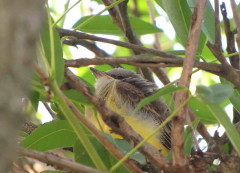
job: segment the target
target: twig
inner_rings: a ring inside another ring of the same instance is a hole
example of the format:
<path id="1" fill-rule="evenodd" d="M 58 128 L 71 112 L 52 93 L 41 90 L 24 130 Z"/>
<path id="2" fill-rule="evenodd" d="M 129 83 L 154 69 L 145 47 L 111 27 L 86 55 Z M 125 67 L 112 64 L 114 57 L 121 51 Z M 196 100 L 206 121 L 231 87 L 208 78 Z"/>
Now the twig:
<path id="1" fill-rule="evenodd" d="M 59 28 L 56 30 L 58 30 L 60 37 L 68 36 L 72 36 L 77 38 L 80 39 L 86 39 L 90 40 L 103 42 L 107 43 L 112 44 L 130 49 L 138 51 L 142 53 L 152 54 L 160 57 L 171 58 L 176 58 L 180 59 L 181 58 L 177 56 L 172 54 L 161 51 L 155 49 L 147 48 L 142 46 L 136 45 L 130 43 L 113 40 L 99 37 L 92 35 L 80 32 L 64 29 Z"/>
<path id="2" fill-rule="evenodd" d="M 219 0 L 214 0 L 215 12 L 215 46 L 218 47 L 219 50 L 222 50 L 221 33 L 220 23 L 219 16 Z"/>
<path id="3" fill-rule="evenodd" d="M 141 141 L 143 140 L 141 136 L 134 131 L 125 121 L 124 118 L 108 109 L 104 103 L 103 99 L 98 98 L 88 89 L 84 83 L 79 80 L 70 70 L 66 70 L 65 75 L 69 81 L 75 88 L 77 90 L 81 92 L 95 107 L 98 111 L 102 117 L 103 121 L 111 128 L 113 132 L 119 134 L 131 144 L 136 145 Z M 155 166 L 168 172 L 169 171 L 171 170 L 170 164 L 167 159 L 160 155 L 159 151 L 148 143 L 144 143 L 142 147 L 139 149 Z"/>
<path id="4" fill-rule="evenodd" d="M 42 102 L 45 107 L 53 119 L 57 117 L 56 115 L 49 106 L 46 102 Z"/>
<path id="5" fill-rule="evenodd" d="M 191 26 L 189 35 L 188 40 L 186 52 L 186 57 L 183 64 L 183 69 L 180 80 L 180 85 L 187 87 L 189 87 L 191 78 L 192 70 L 194 66 L 194 61 L 200 33 L 202 21 L 203 19 L 206 0 L 199 0 L 196 2 L 196 6 L 192 15 Z M 182 109 L 173 120 L 172 137 L 173 165 L 179 167 L 182 172 L 186 172 L 189 168 L 186 165 L 188 164 L 188 160 L 185 154 L 183 149 L 184 143 L 183 130 L 184 132 L 184 123 L 186 119 L 186 109 Z M 176 93 L 176 100 L 175 107 L 179 106 L 187 99 L 188 95 L 187 91 L 180 91 Z"/>
<path id="6" fill-rule="evenodd" d="M 90 58 L 83 58 L 72 60 L 66 60 L 65 62 L 65 66 L 68 67 L 78 67 L 91 65 L 114 64 L 128 64 L 137 66 L 148 67 L 161 67 L 159 66 L 166 67 L 170 67 L 174 66 L 177 67 L 181 67 L 183 64 L 183 59 L 172 59 L 155 57 L 139 56 L 131 56 L 127 57 L 105 57 L 89 59 Z M 202 62 L 195 61 L 197 62 L 194 63 L 194 67 L 213 73 L 221 76 L 225 76 L 222 73 L 222 69 L 221 65 Z"/>
<path id="7" fill-rule="evenodd" d="M 237 52 L 235 46 L 234 32 L 232 31 L 231 31 L 230 27 L 230 23 L 228 17 L 227 18 L 227 13 L 225 3 L 222 3 L 221 8 L 221 12 L 223 17 L 224 27 L 226 35 L 227 43 L 227 50 L 228 54 L 236 53 Z M 240 67 L 239 55 L 234 55 L 230 57 L 230 62 L 233 67 L 237 69 L 239 69 Z"/>
<path id="8" fill-rule="evenodd" d="M 58 167 L 58 169 L 68 171 L 75 171 L 83 173 L 105 173 L 107 172 L 97 170 L 93 168 L 88 167 L 84 165 L 66 159 L 59 156 L 56 156 L 52 154 L 48 153 L 39 152 L 22 148 L 19 147 L 18 149 L 18 153 L 25 156 L 33 158 L 45 163 Z"/>
<path id="9" fill-rule="evenodd" d="M 233 14 L 234 20 L 236 26 L 237 32 L 237 36 L 236 41 L 238 46 L 238 50 L 240 50 L 240 19 L 237 5 L 235 1 L 234 0 L 230 0 Z"/>

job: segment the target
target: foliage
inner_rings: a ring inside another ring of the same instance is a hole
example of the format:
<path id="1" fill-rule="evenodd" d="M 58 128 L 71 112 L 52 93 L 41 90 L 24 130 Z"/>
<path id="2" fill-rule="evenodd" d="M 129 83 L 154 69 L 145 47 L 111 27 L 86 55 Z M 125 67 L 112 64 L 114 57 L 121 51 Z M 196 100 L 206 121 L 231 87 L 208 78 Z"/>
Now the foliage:
<path id="1" fill-rule="evenodd" d="M 68 81 L 64 76 L 64 67 L 65 59 L 86 58 L 81 53 L 87 49 L 93 50 L 82 43 L 82 45 L 73 44 L 76 48 L 69 46 L 63 48 L 63 43 L 67 44 L 67 41 L 73 41 L 77 38 L 64 37 L 60 38 L 56 28 L 61 27 L 71 27 L 71 29 L 77 29 L 82 32 L 94 34 L 105 34 L 100 36 L 112 39 L 127 40 L 124 34 L 116 23 L 115 24 L 106 9 L 102 16 L 95 12 L 104 6 L 102 1 L 93 1 L 89 4 L 84 2 L 76 3 L 74 8 L 67 13 L 59 12 L 58 6 L 65 7 L 66 12 L 70 7 L 70 0 L 65 3 L 49 0 L 50 7 L 46 5 L 46 20 L 39 40 L 38 64 L 49 77 L 48 86 L 44 85 L 42 77 L 37 74 L 33 75 L 32 89 L 30 99 L 32 106 L 36 112 L 39 106 L 39 102 L 44 101 L 48 102 L 56 116 L 54 120 L 45 124 L 41 125 L 30 134 L 24 138 L 20 145 L 28 149 L 38 150 L 42 152 L 62 148 L 73 147 L 73 157 L 76 162 L 101 170 L 109 170 L 119 162 L 76 117 L 64 100 L 65 96 L 77 107 L 83 115 L 86 110 L 86 106 L 89 106 L 95 110 L 89 101 L 80 93 L 73 89 L 61 91 L 63 84 Z M 187 127 L 185 133 L 185 152 L 190 155 L 194 144 L 191 132 L 191 125 L 195 130 L 199 121 L 205 124 L 207 128 L 209 127 L 222 125 L 231 143 L 236 151 L 240 154 L 240 137 L 238 132 L 233 123 L 229 118 L 232 114 L 229 108 L 234 108 L 240 114 L 240 91 L 230 82 L 221 77 L 202 70 L 193 73 L 191 86 L 190 90 L 181 86 L 177 86 L 177 80 L 180 76 L 179 68 L 173 67 L 168 67 L 165 72 L 172 82 L 157 90 L 155 94 L 142 100 L 136 107 L 136 111 L 145 105 L 161 97 L 169 105 L 171 112 L 175 112 L 173 95 L 178 91 L 187 90 L 191 96 L 187 102 L 191 109 L 197 117 L 197 121 Z M 191 16 L 195 0 L 189 0 L 185 1 L 179 0 L 150 0 L 153 4 L 153 10 L 151 10 L 145 1 L 139 2 L 138 7 L 133 1 L 129 1 L 128 6 L 128 13 L 133 30 L 143 43 L 145 47 L 152 47 L 159 40 L 154 40 L 154 36 L 159 37 L 162 51 L 174 54 L 181 53 L 179 56 L 184 57 L 185 50 L 187 46 L 188 39 L 191 22 Z M 214 43 L 216 39 L 215 36 L 214 13 L 213 7 L 208 0 L 205 12 L 204 21 L 201 30 L 196 59 L 206 63 L 212 60 L 219 61 L 213 55 L 206 43 L 209 42 Z M 124 140 L 115 139 L 107 134 L 105 135 L 119 150 L 125 154 L 132 152 L 131 158 L 143 165 L 147 164 L 145 156 L 136 151 Z M 101 43 L 89 42 L 104 50 L 107 56 L 119 55 L 124 56 L 130 56 L 134 53 L 124 48 L 114 46 L 110 49 L 106 43 Z M 88 67 L 74 68 L 75 73 L 93 92 L 95 80 Z M 167 34 L 166 29 L 160 25 L 168 25 L 173 27 L 176 37 L 173 41 Z M 106 71 L 113 68 L 110 63 L 103 65 L 95 65 L 96 69 Z M 115 172 L 130 172 L 121 163 Z M 152 24 L 148 11 L 157 16 L 156 25 Z M 121 64 L 126 68 L 136 71 L 136 67 L 131 65 Z M 71 12 L 77 13 L 81 8 L 81 17 L 74 16 Z M 167 18 L 170 22 L 159 23 Z M 31 121 L 37 117 L 28 117 Z M 150 58 L 154 55 L 144 54 Z M 58 171 L 43 171 L 48 173 Z M 176 49 L 177 45 L 183 49 Z M 73 23 L 69 24 L 68 19 Z M 208 146 L 201 146 L 202 149 Z M 91 10 L 94 11 L 89 15 Z M 231 152 L 229 148 L 227 152 Z"/>

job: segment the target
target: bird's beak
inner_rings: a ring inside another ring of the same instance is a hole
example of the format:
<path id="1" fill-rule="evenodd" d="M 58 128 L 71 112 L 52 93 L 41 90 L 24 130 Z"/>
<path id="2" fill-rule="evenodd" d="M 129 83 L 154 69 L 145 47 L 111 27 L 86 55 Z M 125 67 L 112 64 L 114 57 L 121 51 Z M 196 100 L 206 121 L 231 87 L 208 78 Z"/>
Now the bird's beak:
<path id="1" fill-rule="evenodd" d="M 112 77 L 103 72 L 96 69 L 92 67 L 90 67 L 90 69 L 95 77 L 97 78 L 95 79 L 98 79 L 102 77 L 106 77 L 110 79 L 114 79 Z"/>

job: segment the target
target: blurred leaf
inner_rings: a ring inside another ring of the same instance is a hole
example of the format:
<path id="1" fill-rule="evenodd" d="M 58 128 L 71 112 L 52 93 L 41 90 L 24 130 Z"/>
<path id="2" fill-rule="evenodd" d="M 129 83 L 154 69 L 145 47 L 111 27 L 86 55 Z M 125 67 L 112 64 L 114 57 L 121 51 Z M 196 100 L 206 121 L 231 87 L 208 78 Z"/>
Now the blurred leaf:
<path id="1" fill-rule="evenodd" d="M 37 112 L 38 108 L 39 101 L 40 95 L 37 91 L 33 91 L 33 89 L 30 93 L 30 97 L 29 97 L 33 107 L 36 112 Z"/>
<path id="2" fill-rule="evenodd" d="M 240 155 L 240 136 L 234 125 L 231 123 L 229 118 L 225 111 L 217 104 L 206 103 L 212 112 L 215 117 L 218 121 L 225 129 L 227 135 L 233 146 L 239 155 Z"/>
<path id="3" fill-rule="evenodd" d="M 234 108 L 240 113 L 240 90 L 238 89 L 234 89 L 234 91 L 230 98 L 229 99 L 231 103 L 232 103 Z M 234 87 L 234 85 L 230 82 L 223 78 L 220 78 L 220 81 L 224 84 L 230 85 L 230 86 Z"/>
<path id="4" fill-rule="evenodd" d="M 40 126 L 36 129 L 28 136 L 21 142 L 21 146 L 26 148 L 35 150 L 40 151 L 47 151 L 52 149 L 68 147 L 72 147 L 77 139 L 76 135 L 69 124 L 66 120 L 54 120 L 54 121 L 44 124 Z"/>
<path id="5" fill-rule="evenodd" d="M 197 87 L 196 93 L 200 96 L 203 101 L 203 102 L 208 103 L 219 103 L 224 101 L 229 98 L 230 98 L 233 93 L 233 87 L 229 85 L 225 84 L 218 84 L 208 87 L 200 85 L 198 86 Z"/>
<path id="6" fill-rule="evenodd" d="M 155 100 L 160 98 L 160 96 L 167 94 L 169 94 L 179 90 L 186 89 L 185 87 L 179 86 L 174 86 L 173 82 L 172 84 L 169 84 L 163 87 L 158 90 L 153 94 L 145 98 L 139 102 L 135 109 L 136 111 L 140 109 L 144 106 Z"/>
<path id="7" fill-rule="evenodd" d="M 177 35 L 177 36 L 180 40 L 183 46 L 186 47 L 188 39 L 190 24 L 191 15 L 191 11 L 186 0 L 154 0 L 156 1 L 158 5 L 160 5 L 167 14 L 171 23 L 173 26 Z M 206 42 L 206 38 L 204 34 L 202 32 L 200 35 L 198 46 L 198 51 L 200 54 Z"/>
<path id="8" fill-rule="evenodd" d="M 208 1 L 207 1 L 205 9 L 204 17 L 202 26 L 202 30 L 204 33 L 208 38 L 211 43 L 214 43 L 215 41 L 215 24 L 214 13 L 211 3 Z M 196 0 L 187 0 L 189 6 L 192 10 L 193 12 L 193 8 L 194 10 Z"/>
<path id="9" fill-rule="evenodd" d="M 240 113 L 240 91 L 236 89 L 235 89 L 231 97 L 230 96 L 230 100 L 236 110 Z"/>
<path id="10" fill-rule="evenodd" d="M 52 29 L 53 33 L 54 47 L 55 66 L 56 82 L 60 85 L 62 82 L 64 74 L 64 64 L 62 46 L 61 41 L 59 37 L 59 35 L 55 28 L 54 28 Z M 51 48 L 50 29 L 48 23 L 45 23 L 45 24 L 41 33 L 41 38 L 42 44 L 44 51 L 44 53 L 50 65 L 52 64 L 51 59 Z"/>
<path id="11" fill-rule="evenodd" d="M 91 22 L 81 27 L 81 31 L 83 32 L 87 32 L 95 34 L 105 34 L 122 36 L 123 34 L 120 30 L 112 21 L 109 15 L 104 15 L 106 16 L 98 16 Z M 129 17 L 133 29 L 137 35 L 143 35 L 153 33 L 160 32 L 161 30 L 155 26 L 140 19 L 135 17 Z M 85 16 L 83 17 L 74 24 L 73 28 L 75 28 L 79 26 L 80 24 L 89 19 L 92 15 L 88 16 Z"/>
<path id="12" fill-rule="evenodd" d="M 217 122 L 217 121 L 214 116 L 210 110 L 207 106 L 207 105 L 203 103 L 198 99 L 194 97 L 189 101 L 189 105 L 192 110 L 197 116 L 200 120 L 201 121 L 206 124 L 216 124 Z"/>
<path id="13" fill-rule="evenodd" d="M 89 136 L 89 138 L 91 142 L 94 146 L 97 152 L 99 153 L 102 160 L 106 166 L 110 169 L 114 164 L 117 161 L 95 137 L 91 136 Z M 76 162 L 86 165 L 86 166 L 95 167 L 94 163 L 92 161 L 87 152 L 79 140 L 77 140 L 74 146 L 74 157 Z M 124 166 L 120 166 L 116 172 L 116 173 L 120 173 L 124 172 L 128 173 L 129 172 Z"/>

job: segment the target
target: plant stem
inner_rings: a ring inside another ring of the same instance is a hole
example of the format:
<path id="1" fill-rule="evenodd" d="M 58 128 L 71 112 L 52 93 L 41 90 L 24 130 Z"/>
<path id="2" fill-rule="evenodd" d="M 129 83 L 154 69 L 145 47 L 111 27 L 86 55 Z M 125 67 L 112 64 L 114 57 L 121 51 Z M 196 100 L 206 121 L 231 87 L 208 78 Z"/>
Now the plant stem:
<path id="1" fill-rule="evenodd" d="M 65 95 L 63 95 L 58 86 L 55 80 L 51 82 L 51 88 L 53 92 L 55 97 L 57 98 L 56 101 L 60 107 L 61 110 L 64 114 L 66 118 L 77 135 L 80 141 L 83 145 L 88 153 L 90 157 L 96 166 L 99 170 L 107 170 L 99 155 L 94 148 L 94 147 L 90 141 L 89 140 L 87 136 L 84 132 L 84 130 L 81 125 L 79 120 L 77 119 L 68 106 L 68 105 L 64 100 Z"/>

